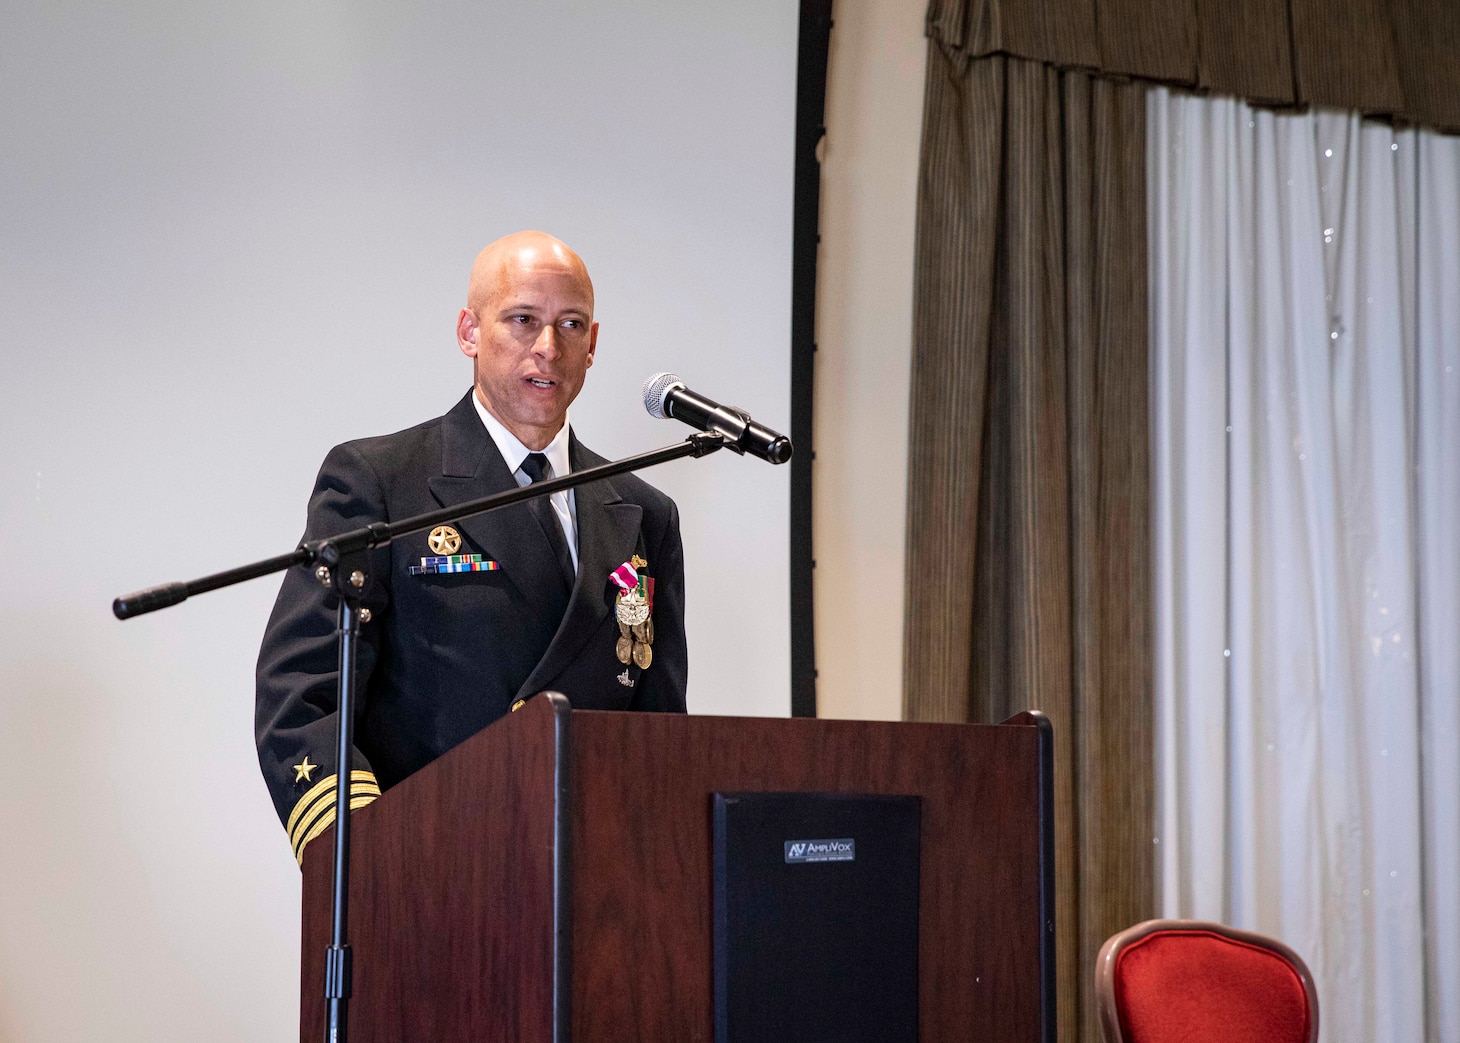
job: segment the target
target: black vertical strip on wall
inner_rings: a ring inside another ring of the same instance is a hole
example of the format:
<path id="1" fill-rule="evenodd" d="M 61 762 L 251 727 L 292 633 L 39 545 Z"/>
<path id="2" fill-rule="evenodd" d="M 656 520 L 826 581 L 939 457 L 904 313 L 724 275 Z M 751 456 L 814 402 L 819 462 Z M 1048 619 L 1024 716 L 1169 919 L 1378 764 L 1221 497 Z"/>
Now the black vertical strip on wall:
<path id="1" fill-rule="evenodd" d="M 814 564 L 812 533 L 813 399 L 817 262 L 819 235 L 820 165 L 816 151 L 825 132 L 824 117 L 830 32 L 832 25 L 832 0 L 801 0 L 799 18 L 794 180 L 791 333 L 791 436 L 795 449 L 791 463 L 790 528 L 790 607 L 791 713 L 799 718 L 817 716 L 814 623 Z"/>

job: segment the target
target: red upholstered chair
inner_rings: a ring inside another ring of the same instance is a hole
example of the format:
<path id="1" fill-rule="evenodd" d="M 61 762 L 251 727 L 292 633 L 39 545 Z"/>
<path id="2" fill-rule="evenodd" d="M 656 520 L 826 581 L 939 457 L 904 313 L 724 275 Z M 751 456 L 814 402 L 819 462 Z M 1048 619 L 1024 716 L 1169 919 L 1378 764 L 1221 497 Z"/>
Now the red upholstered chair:
<path id="1" fill-rule="evenodd" d="M 1318 1036 L 1318 1004 L 1312 976 L 1300 956 L 1274 939 L 1213 923 L 1185 920 L 1150 920 L 1115 934 L 1104 943 L 1096 960 L 1097 1001 L 1105 1043 L 1316 1043 Z"/>

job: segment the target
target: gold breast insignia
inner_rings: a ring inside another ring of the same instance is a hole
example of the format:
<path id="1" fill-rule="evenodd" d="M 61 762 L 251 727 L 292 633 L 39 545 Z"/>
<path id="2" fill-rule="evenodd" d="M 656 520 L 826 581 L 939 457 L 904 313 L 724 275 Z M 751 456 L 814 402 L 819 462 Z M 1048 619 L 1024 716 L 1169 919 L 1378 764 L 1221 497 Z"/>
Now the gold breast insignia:
<path id="1" fill-rule="evenodd" d="M 433 529 L 428 536 L 428 544 L 433 553 L 439 556 L 455 554 L 461 547 L 461 536 L 454 528 L 448 525 L 441 525 Z"/>

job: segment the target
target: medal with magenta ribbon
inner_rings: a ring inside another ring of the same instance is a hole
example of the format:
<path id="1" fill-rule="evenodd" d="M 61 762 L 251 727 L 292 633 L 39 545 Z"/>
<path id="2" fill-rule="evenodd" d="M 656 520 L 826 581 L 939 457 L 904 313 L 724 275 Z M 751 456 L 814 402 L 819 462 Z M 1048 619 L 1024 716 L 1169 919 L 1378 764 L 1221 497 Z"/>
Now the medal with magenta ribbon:
<path id="1" fill-rule="evenodd" d="M 619 590 L 615 606 L 615 613 L 621 634 L 616 644 L 616 656 L 622 664 L 632 663 L 646 670 L 652 661 L 653 624 L 652 617 L 654 579 L 638 570 L 648 567 L 648 562 L 636 555 L 611 572 L 610 579 Z"/>

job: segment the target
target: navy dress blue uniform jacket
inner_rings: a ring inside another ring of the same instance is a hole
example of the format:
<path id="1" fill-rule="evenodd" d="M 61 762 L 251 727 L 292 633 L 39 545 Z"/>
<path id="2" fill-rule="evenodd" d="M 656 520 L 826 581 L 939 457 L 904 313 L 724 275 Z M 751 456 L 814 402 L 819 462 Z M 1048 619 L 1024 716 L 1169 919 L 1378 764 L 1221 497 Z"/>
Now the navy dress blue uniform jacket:
<path id="1" fill-rule="evenodd" d="M 576 487 L 575 499 L 580 567 L 570 595 L 548 538 L 526 503 L 454 523 L 463 540 L 459 553 L 477 553 L 501 565 L 497 571 L 410 575 L 408 568 L 431 554 L 425 532 L 407 536 L 371 553 L 372 585 L 363 603 L 372 618 L 361 626 L 351 807 L 358 807 L 505 714 L 516 700 L 549 689 L 563 692 L 576 709 L 685 711 L 687 663 L 683 618 L 683 560 L 676 505 L 668 497 L 629 474 Z M 334 822 L 338 599 L 306 571 L 297 567 L 286 575 L 266 630 L 257 666 L 256 736 L 261 768 L 298 859 L 305 844 Z M 518 487 L 467 393 L 447 415 L 395 434 L 349 442 L 333 449 L 322 465 L 309 506 L 305 540 L 401 518 Z M 649 563 L 641 570 L 655 579 L 653 660 L 647 670 L 618 662 L 612 571 L 636 553 Z M 575 472 L 605 462 L 570 434 L 570 461 Z"/>

